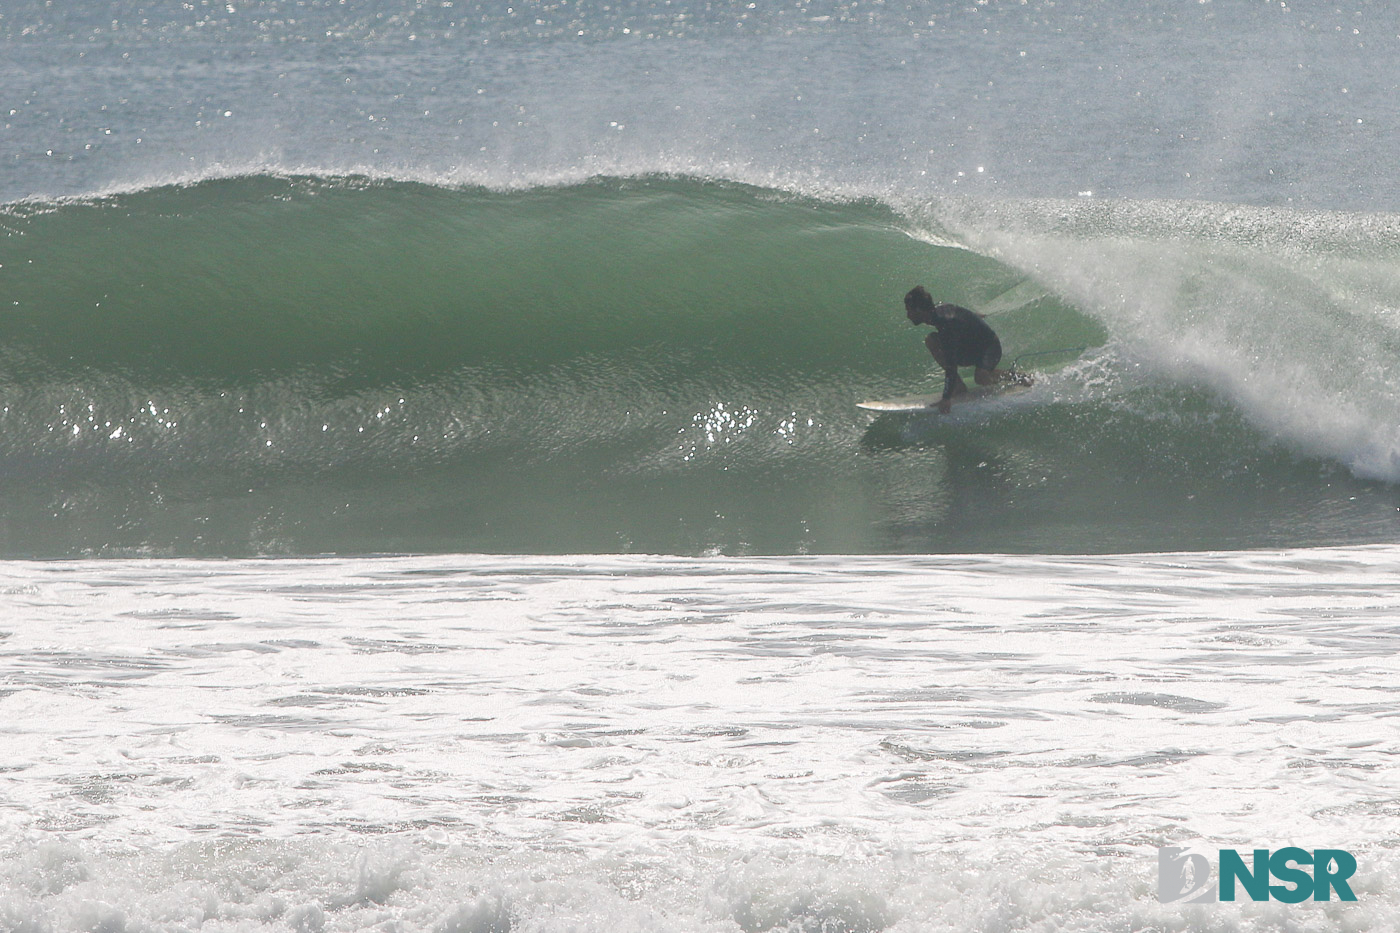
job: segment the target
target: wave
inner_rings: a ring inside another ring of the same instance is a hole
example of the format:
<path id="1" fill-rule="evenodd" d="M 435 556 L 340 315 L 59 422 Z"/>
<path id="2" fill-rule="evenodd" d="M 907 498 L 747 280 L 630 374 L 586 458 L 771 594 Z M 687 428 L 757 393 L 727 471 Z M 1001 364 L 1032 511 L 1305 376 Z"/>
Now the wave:
<path id="1" fill-rule="evenodd" d="M 828 203 L 743 186 L 643 178 L 506 193 L 354 178 L 246 177 L 52 205 L 12 205 L 4 222 L 18 248 L 8 271 L 10 304 L 3 337 L 43 369 L 88 368 L 237 379 L 311 367 L 339 366 L 378 379 L 489 364 L 536 370 L 582 356 L 650 345 L 677 349 L 712 346 L 718 367 L 778 360 L 791 365 L 879 366 L 887 362 L 889 345 L 866 322 L 900 315 L 900 284 L 923 274 L 967 302 L 1004 291 L 1023 278 L 992 260 L 910 239 L 894 211 L 871 202 Z"/>
<path id="2" fill-rule="evenodd" d="M 1258 429 L 1307 454 L 1335 458 L 1357 474 L 1390 482 L 1400 480 L 1400 290 L 1400 217 L 1177 202 L 1140 201 L 1099 203 L 1017 204 L 1012 222 L 990 223 L 981 207 L 966 205 L 962 225 L 973 247 L 1025 271 L 1104 324 L 1125 350 L 1157 377 L 1206 387 Z"/>
<path id="3" fill-rule="evenodd" d="M 1273 519 L 1227 524 L 1162 512 L 1188 476 L 1207 476 L 1201 496 L 1239 508 L 1288 488 L 1309 501 L 1363 489 L 1362 502 L 1311 521 L 1317 542 L 1375 538 L 1388 483 L 1400 479 L 1399 394 L 1389 380 L 1400 349 L 1388 309 L 1400 305 L 1393 220 L 1156 202 L 901 202 L 896 198 L 829 197 L 691 177 L 638 176 L 508 191 L 377 178 L 253 174 L 74 200 L 20 202 L 0 209 L 7 314 L 0 321 L 0 458 L 12 483 L 0 549 L 17 554 L 90 552 L 248 553 L 367 550 L 737 551 L 1156 548 L 1273 541 Z M 852 401 L 937 387 L 918 332 L 903 319 L 901 294 L 914 284 L 991 315 L 1008 355 L 1043 375 L 1028 400 L 930 424 L 864 416 Z M 1149 488 L 1112 503 L 1129 475 Z M 1051 504 L 1044 491 L 1058 482 L 1076 491 Z M 1128 522 L 1121 510 L 1153 502 Z"/>

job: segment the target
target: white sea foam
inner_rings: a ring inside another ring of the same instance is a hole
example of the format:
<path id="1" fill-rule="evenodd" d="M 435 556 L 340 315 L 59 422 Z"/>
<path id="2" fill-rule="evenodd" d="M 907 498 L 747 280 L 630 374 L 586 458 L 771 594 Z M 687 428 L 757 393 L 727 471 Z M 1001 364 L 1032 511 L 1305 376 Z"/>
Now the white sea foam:
<path id="1" fill-rule="evenodd" d="M 363 929 L 497 930 L 1392 929 L 1400 913 L 1387 883 L 1400 777 L 1393 764 L 1399 549 L 1384 548 L 1100 557 L 656 558 L 445 557 L 317 560 L 6 563 L 0 663 L 1 925 L 14 930 Z M 1358 904 L 1167 906 L 1155 901 L 1156 846 L 1192 843 L 1225 848 L 1340 847 L 1358 854 Z"/>
<path id="2" fill-rule="evenodd" d="M 984 204 L 946 202 L 934 211 L 976 249 L 1022 271 L 1105 323 L 1118 349 L 1160 377 L 1205 386 L 1240 410 L 1255 426 L 1304 453 L 1338 460 L 1361 478 L 1400 481 L 1400 387 L 1389 361 L 1397 346 L 1393 310 L 1400 306 L 1400 279 L 1393 273 L 1397 226 L 1394 216 L 1297 211 L 1174 202 L 1093 203 L 1046 201 Z"/>

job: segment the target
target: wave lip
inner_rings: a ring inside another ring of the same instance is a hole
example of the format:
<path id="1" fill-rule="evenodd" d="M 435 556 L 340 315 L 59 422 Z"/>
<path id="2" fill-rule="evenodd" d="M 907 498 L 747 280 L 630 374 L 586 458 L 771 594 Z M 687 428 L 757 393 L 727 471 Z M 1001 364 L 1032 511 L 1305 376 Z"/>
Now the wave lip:
<path id="1" fill-rule="evenodd" d="M 941 219 L 975 248 L 1030 275 L 1104 325 L 1123 354 L 1157 378 L 1208 389 L 1258 429 L 1306 455 L 1332 458 L 1363 478 L 1400 482 L 1400 334 L 1393 309 L 1400 307 L 1400 278 L 1393 273 L 1400 254 L 1400 219 L 1392 215 L 1288 210 L 1216 204 L 1147 201 L 1143 202 L 1018 202 L 990 210 L 965 202 Z"/>

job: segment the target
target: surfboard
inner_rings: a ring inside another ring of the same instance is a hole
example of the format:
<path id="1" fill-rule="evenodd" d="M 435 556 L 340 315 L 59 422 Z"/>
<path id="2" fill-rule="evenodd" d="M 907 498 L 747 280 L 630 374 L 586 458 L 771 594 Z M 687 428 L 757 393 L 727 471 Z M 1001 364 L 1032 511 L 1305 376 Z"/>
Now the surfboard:
<path id="1" fill-rule="evenodd" d="M 870 411 L 911 413 L 918 412 L 937 412 L 937 405 L 941 398 L 941 394 L 903 396 L 889 399 L 857 402 L 857 407 Z M 991 386 L 970 386 L 967 394 L 955 396 L 951 399 L 954 406 L 984 401 L 1024 391 L 1028 386 L 1018 384 L 1004 384 Z"/>

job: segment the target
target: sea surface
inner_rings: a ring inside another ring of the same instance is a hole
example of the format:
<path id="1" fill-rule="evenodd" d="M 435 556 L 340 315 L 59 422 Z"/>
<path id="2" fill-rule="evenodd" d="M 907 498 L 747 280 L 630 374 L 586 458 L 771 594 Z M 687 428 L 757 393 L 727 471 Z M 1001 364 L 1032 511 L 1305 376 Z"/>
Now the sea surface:
<path id="1" fill-rule="evenodd" d="M 384 933 L 1392 930 L 1400 926 L 1396 674 L 1400 627 L 1400 18 L 1389 1 L 917 0 L 261 0 L 0 0 L 0 930 L 18 933 L 380 930 Z M 1358 859 L 1356 903 L 1163 904 L 1157 900 L 1158 847 L 1279 848 L 1350 850 Z M 985 314 L 1032 389 L 938 414 L 873 415 L 856 401 L 938 390 L 941 380 L 900 300 L 914 284 Z"/>

